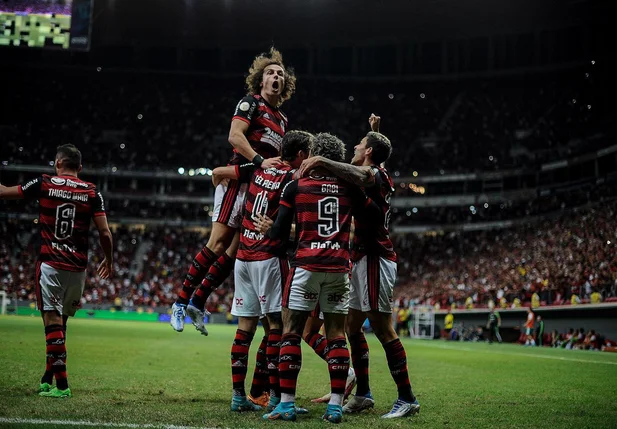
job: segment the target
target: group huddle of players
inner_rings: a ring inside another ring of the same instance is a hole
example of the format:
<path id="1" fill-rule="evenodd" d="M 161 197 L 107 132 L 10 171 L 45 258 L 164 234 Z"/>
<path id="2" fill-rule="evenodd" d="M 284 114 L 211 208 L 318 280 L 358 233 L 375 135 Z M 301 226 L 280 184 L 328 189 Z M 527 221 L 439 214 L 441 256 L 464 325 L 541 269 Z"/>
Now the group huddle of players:
<path id="1" fill-rule="evenodd" d="M 305 340 L 327 363 L 331 381 L 331 393 L 317 401 L 329 402 L 323 419 L 337 423 L 342 421 L 343 412 L 359 412 L 375 405 L 369 384 L 369 351 L 362 327 L 367 317 L 386 354 L 391 374 L 398 388 L 398 398 L 384 419 L 416 414 L 420 407 L 412 391 L 408 375 L 406 353 L 391 324 L 393 289 L 397 274 L 396 255 L 389 237 L 390 199 L 394 191 L 393 181 L 383 166 L 392 153 L 391 143 L 379 130 L 380 118 L 372 114 L 369 119 L 371 129 L 355 148 L 351 164 L 345 163 L 345 145 L 338 137 L 325 133 L 313 134 L 303 131 L 287 131 L 288 120 L 279 107 L 294 93 L 296 81 L 292 71 L 285 68 L 280 53 L 272 48 L 269 53 L 256 56 L 246 80 L 248 93 L 237 105 L 231 124 L 229 141 L 234 148 L 234 154 L 228 166 L 216 168 L 212 173 L 216 189 L 212 232 L 207 244 L 195 257 L 172 309 L 171 326 L 181 333 L 187 314 L 198 331 L 208 336 L 204 323 L 206 299 L 234 269 L 235 289 L 231 313 L 238 318 L 238 326 L 231 350 L 231 363 L 233 387 L 231 410 L 239 412 L 266 409 L 265 419 L 293 420 L 307 410 L 296 406 L 296 385 L 301 366 L 301 340 Z M 249 351 L 261 317 L 265 333 L 258 350 L 251 392 L 246 395 L 245 384 Z M 355 383 L 357 393 L 342 406 Z M 293 235 L 293 250 L 287 256 L 287 245 Z M 353 246 L 350 241 L 354 224 Z M 323 323 L 325 336 L 319 332 Z"/>
<path id="2" fill-rule="evenodd" d="M 285 68 L 280 52 L 273 49 L 255 58 L 246 79 L 248 95 L 238 102 L 231 124 L 229 140 L 235 152 L 228 166 L 214 169 L 215 204 L 211 234 L 205 247 L 195 256 L 172 308 L 171 326 L 181 333 L 187 314 L 200 333 L 209 335 L 204 324 L 206 298 L 235 270 L 235 292 L 231 313 L 239 318 L 231 353 L 233 390 L 231 410 L 235 412 L 266 410 L 265 419 L 293 421 L 307 409 L 296 407 L 296 385 L 301 366 L 301 342 L 303 338 L 327 364 L 331 382 L 331 392 L 315 401 L 328 403 L 323 419 L 337 424 L 345 412 L 358 412 L 375 406 L 369 383 L 369 350 L 362 326 L 367 318 L 384 349 L 391 374 L 399 394 L 391 410 L 381 417 L 394 418 L 416 414 L 420 409 L 409 380 L 406 353 L 391 323 L 393 289 L 397 274 L 396 256 L 389 235 L 390 199 L 394 191 L 394 183 L 383 166 L 392 153 L 390 141 L 379 131 L 380 117 L 371 114 L 369 121 L 371 129 L 355 148 L 351 164 L 344 163 L 345 147 L 339 138 L 323 132 L 315 135 L 302 131 L 287 131 L 288 120 L 279 107 L 295 92 L 296 79 L 292 70 Z M 56 176 L 44 175 L 25 184 L 11 187 L 0 185 L 0 198 L 25 198 L 39 200 L 41 247 L 36 273 L 37 304 L 42 313 L 46 336 L 46 368 L 38 389 L 41 396 L 56 398 L 71 397 L 66 368 L 66 323 L 79 307 L 85 284 L 90 220 L 94 220 L 105 256 L 97 272 L 103 279 L 113 275 L 113 238 L 107 223 L 103 197 L 93 184 L 80 180 L 81 154 L 73 144 L 58 147 L 55 162 Z M 266 332 L 259 346 L 251 390 L 247 396 L 245 386 L 249 349 L 261 317 Z M 294 248 L 288 258 L 287 246 L 295 223 Z M 355 384 L 355 394 L 344 404 Z M 350 246 L 352 223 L 354 228 L 353 242 Z"/>

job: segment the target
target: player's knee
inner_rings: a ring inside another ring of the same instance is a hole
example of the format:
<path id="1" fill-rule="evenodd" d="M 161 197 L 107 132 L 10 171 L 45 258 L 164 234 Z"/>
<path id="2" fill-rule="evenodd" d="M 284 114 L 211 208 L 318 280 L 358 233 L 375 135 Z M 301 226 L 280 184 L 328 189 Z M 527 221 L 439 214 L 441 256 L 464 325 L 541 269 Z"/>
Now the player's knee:
<path id="1" fill-rule="evenodd" d="M 52 311 L 44 311 L 43 313 L 43 317 L 45 326 L 54 325 L 62 325 L 64 324 L 62 316 L 56 311 Z"/>
<path id="2" fill-rule="evenodd" d="M 270 325 L 270 329 L 282 329 L 282 317 L 281 312 L 274 312 L 276 313 L 271 313 L 267 315 L 267 318 Z"/>

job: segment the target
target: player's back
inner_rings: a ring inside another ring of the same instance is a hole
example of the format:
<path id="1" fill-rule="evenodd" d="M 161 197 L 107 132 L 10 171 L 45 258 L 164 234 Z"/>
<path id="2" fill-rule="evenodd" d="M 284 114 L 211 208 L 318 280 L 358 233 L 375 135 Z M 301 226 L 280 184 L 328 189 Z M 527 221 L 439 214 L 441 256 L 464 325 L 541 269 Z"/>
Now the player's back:
<path id="1" fill-rule="evenodd" d="M 391 197 L 394 192 L 394 184 L 392 179 L 385 168 L 374 166 L 373 171 L 375 178 L 375 182 L 374 186 L 365 188 L 366 195 L 379 207 L 381 214 L 379 222 L 369 224 L 364 220 L 357 218 L 354 219 L 355 228 L 353 246 L 352 260 L 357 261 L 366 255 L 378 256 L 396 262 L 396 254 L 394 251 L 392 242 L 389 235 L 389 227 L 391 212 Z"/>
<path id="2" fill-rule="evenodd" d="M 254 167 L 252 163 L 238 167 L 240 171 L 252 168 L 253 173 L 247 194 L 241 231 L 239 248 L 237 256 L 238 260 L 255 261 L 265 260 L 277 256 L 282 257 L 286 254 L 281 239 L 273 239 L 257 231 L 254 223 L 257 215 L 265 215 L 270 218 L 274 218 L 278 211 L 280 197 L 285 184 L 291 180 L 294 170 L 290 166 L 284 165 L 278 168 L 263 169 Z M 242 172 L 239 179 L 242 180 Z"/>
<path id="3" fill-rule="evenodd" d="M 309 271 L 320 272 L 349 272 L 349 251 L 350 229 L 352 214 L 352 208 L 357 189 L 335 177 L 329 177 L 312 175 L 297 181 L 297 189 L 295 198 L 296 210 L 296 235 L 298 239 L 297 250 L 290 266 L 301 267 Z"/>
<path id="4" fill-rule="evenodd" d="M 22 191 L 26 197 L 39 198 L 39 219 L 41 242 L 39 262 L 43 262 L 55 268 L 70 271 L 82 271 L 87 268 L 88 236 L 91 219 L 98 215 L 104 215 L 104 206 L 102 197 L 93 184 L 81 180 L 74 176 L 54 176 L 44 175 L 22 186 Z"/>

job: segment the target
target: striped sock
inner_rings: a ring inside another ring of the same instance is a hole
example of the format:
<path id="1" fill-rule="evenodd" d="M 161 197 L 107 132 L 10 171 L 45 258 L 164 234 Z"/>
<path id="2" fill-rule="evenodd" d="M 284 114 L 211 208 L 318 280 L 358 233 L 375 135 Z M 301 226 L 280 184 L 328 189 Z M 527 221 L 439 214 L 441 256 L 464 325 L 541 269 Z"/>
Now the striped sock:
<path id="1" fill-rule="evenodd" d="M 252 397 L 256 398 L 262 395 L 263 393 L 268 391 L 269 385 L 269 375 L 266 352 L 268 340 L 268 336 L 264 336 L 259 346 L 257 353 L 255 366 L 250 394 Z"/>
<path id="2" fill-rule="evenodd" d="M 301 336 L 296 334 L 286 334 L 282 336 L 281 343 L 279 369 L 279 377 L 281 393 L 281 402 L 295 402 L 296 387 L 302 361 L 301 344 Z"/>
<path id="3" fill-rule="evenodd" d="M 68 388 L 67 373 L 66 364 L 67 356 L 64 330 L 62 325 L 56 324 L 45 326 L 46 340 L 47 345 L 46 348 L 48 360 L 48 365 L 50 366 L 56 381 L 57 389 L 64 390 Z"/>
<path id="4" fill-rule="evenodd" d="M 249 352 L 250 347 L 253 337 L 251 333 L 238 329 L 236 332 L 231 351 L 231 364 L 232 374 L 233 396 L 246 396 L 245 389 L 245 382 L 247 371 Z"/>
<path id="5" fill-rule="evenodd" d="M 342 405 L 346 385 L 346 381 L 348 374 L 350 360 L 350 356 L 345 337 L 337 337 L 329 341 L 327 351 L 327 360 L 331 383 L 331 398 L 329 403 L 332 405 Z"/>
<path id="6" fill-rule="evenodd" d="M 364 396 L 369 393 L 370 389 L 369 384 L 369 348 L 364 333 L 360 332 L 349 336 L 349 342 L 351 350 L 351 357 L 357 381 L 356 395 L 360 396 Z"/>
<path id="7" fill-rule="evenodd" d="M 269 376 L 270 392 L 271 396 L 279 398 L 281 395 L 279 377 L 279 358 L 281 343 L 281 329 L 271 329 L 269 333 L 266 352 L 268 365 Z"/>
<path id="8" fill-rule="evenodd" d="M 212 264 L 200 285 L 195 292 L 193 299 L 193 304 L 198 308 L 203 310 L 210 294 L 220 286 L 230 274 L 234 267 L 235 259 L 224 253 Z"/>
<path id="9" fill-rule="evenodd" d="M 216 255 L 208 248 L 204 247 L 195 257 L 192 262 L 184 281 L 182 289 L 178 295 L 177 302 L 181 304 L 187 304 L 193 293 L 195 288 L 202 280 L 206 274 L 208 269 L 216 259 Z"/>
<path id="10" fill-rule="evenodd" d="M 398 394 L 400 398 L 408 402 L 412 402 L 416 399 L 413 394 L 408 374 L 407 359 L 405 350 L 399 338 L 383 345 L 391 375 L 397 386 Z"/>
<path id="11" fill-rule="evenodd" d="M 328 344 L 326 337 L 322 335 L 318 332 L 314 333 L 309 333 L 304 339 L 306 343 L 310 346 L 321 359 L 326 360 L 326 351 Z"/>

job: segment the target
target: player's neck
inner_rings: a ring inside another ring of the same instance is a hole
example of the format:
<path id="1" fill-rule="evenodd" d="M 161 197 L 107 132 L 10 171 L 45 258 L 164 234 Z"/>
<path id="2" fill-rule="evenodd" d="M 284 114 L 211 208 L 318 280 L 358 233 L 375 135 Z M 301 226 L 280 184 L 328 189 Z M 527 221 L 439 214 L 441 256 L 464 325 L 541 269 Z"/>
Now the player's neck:
<path id="1" fill-rule="evenodd" d="M 73 170 L 59 169 L 57 172 L 57 176 L 73 176 L 77 178 L 78 177 L 78 173 L 77 172 Z"/>
<path id="2" fill-rule="evenodd" d="M 328 170 L 320 167 L 318 167 L 311 170 L 310 175 L 313 176 L 329 176 L 331 175 Z"/>
<path id="3" fill-rule="evenodd" d="M 270 95 L 265 93 L 265 91 L 261 91 L 260 95 L 269 105 L 273 107 L 277 107 L 279 99 L 279 95 Z"/>

